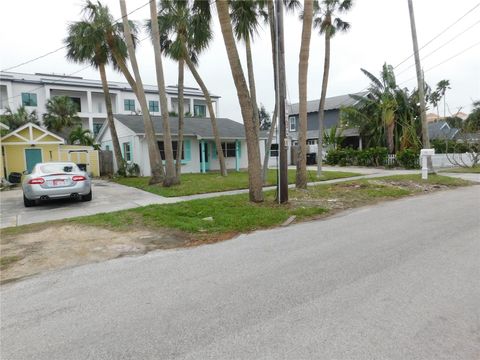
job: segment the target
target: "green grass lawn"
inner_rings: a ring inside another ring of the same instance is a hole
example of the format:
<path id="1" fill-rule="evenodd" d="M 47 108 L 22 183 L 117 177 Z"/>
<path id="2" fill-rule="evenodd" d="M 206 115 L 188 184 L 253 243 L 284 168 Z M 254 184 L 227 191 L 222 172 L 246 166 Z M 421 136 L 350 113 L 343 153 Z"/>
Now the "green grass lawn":
<path id="1" fill-rule="evenodd" d="M 240 189 L 244 189 L 248 188 L 248 173 L 244 171 L 239 172 L 229 172 L 228 177 L 223 177 L 217 172 L 209 172 L 205 174 L 182 174 L 181 179 L 181 184 L 167 188 L 160 185 L 148 185 L 149 177 L 138 177 L 116 178 L 115 181 L 120 184 L 133 187 L 159 195 L 169 197 L 183 196 Z M 334 171 L 324 171 L 322 178 L 317 178 L 315 171 L 308 171 L 307 176 L 309 182 L 351 177 L 361 175 L 357 173 Z M 276 170 L 269 170 L 267 180 L 267 185 L 272 185 L 276 184 L 277 175 Z M 288 175 L 289 183 L 295 183 L 295 170 L 288 170 Z"/>
<path id="2" fill-rule="evenodd" d="M 427 191 L 436 191 L 439 187 L 450 188 L 469 185 L 468 181 L 437 175 L 430 175 L 428 181 L 422 181 L 419 175 L 403 175 L 381 178 L 356 180 L 340 183 L 311 186 L 306 190 L 290 190 L 290 203 L 283 205 L 279 205 L 274 201 L 274 191 L 266 192 L 266 201 L 259 204 L 249 203 L 247 194 L 218 197 L 164 205 L 154 205 L 111 213 L 100 214 L 63 221 L 63 223 L 72 223 L 110 228 L 117 230 L 131 230 L 137 228 L 171 228 L 198 235 L 207 234 L 223 234 L 249 232 L 258 229 L 278 226 L 294 214 L 298 221 L 341 210 L 370 204 L 383 200 L 389 200 Z M 202 220 L 208 217 L 212 217 L 213 221 Z"/>
<path id="3" fill-rule="evenodd" d="M 464 167 L 460 167 L 449 169 L 445 169 L 440 172 L 457 173 L 480 173 L 480 166 L 476 166 L 474 167 L 467 167 L 469 168 Z"/>

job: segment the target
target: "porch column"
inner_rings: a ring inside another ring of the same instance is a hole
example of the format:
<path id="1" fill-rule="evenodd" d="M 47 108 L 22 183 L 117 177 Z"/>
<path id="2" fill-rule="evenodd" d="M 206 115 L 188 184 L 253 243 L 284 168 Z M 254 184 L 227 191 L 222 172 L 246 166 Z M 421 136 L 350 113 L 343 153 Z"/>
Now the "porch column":
<path id="1" fill-rule="evenodd" d="M 87 111 L 89 115 L 88 120 L 88 125 L 89 129 L 92 134 L 94 133 L 93 124 L 93 118 L 91 114 L 93 113 L 92 102 L 92 95 L 91 91 L 87 91 Z"/>
<path id="2" fill-rule="evenodd" d="M 92 95 L 91 91 L 87 91 L 87 109 L 88 113 L 92 113 L 93 112 L 92 105 Z"/>
<path id="3" fill-rule="evenodd" d="M 205 156 L 205 141 L 203 140 L 200 141 L 201 147 L 201 173 L 206 173 Z"/>
<path id="4" fill-rule="evenodd" d="M 192 98 L 190 98 L 190 112 L 191 116 L 194 116 L 194 99 Z"/>
<path id="5" fill-rule="evenodd" d="M 362 138 L 363 137 L 359 136 L 359 150 L 363 150 L 363 147 Z"/>
<path id="6" fill-rule="evenodd" d="M 236 171 L 238 172 L 240 169 L 240 158 L 239 160 L 240 154 L 240 148 L 241 144 L 239 140 L 235 140 L 236 151 L 235 162 Z"/>

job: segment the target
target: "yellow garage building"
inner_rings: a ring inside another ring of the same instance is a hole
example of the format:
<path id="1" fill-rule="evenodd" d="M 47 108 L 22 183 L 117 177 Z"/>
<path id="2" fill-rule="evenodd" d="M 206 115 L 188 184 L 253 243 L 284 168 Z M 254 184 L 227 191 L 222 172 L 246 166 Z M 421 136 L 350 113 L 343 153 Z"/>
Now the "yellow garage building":
<path id="1" fill-rule="evenodd" d="M 84 164 L 88 172 L 95 176 L 99 176 L 99 160 L 98 151 L 91 146 L 71 145 L 65 145 L 65 140 L 61 137 L 33 123 L 29 123 L 3 136 L 1 140 L 2 155 L 0 164 L 1 168 L 1 177 L 8 179 L 8 175 L 13 172 L 21 173 L 30 172 L 37 163 L 43 162 L 66 161 L 71 161 L 77 164 Z"/>

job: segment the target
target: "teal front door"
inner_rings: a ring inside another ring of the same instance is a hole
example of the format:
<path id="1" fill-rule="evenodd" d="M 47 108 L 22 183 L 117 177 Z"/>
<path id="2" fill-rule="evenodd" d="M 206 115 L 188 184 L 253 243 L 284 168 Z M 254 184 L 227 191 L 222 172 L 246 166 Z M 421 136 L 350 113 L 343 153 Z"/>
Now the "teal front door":
<path id="1" fill-rule="evenodd" d="M 31 172 L 36 164 L 42 162 L 42 156 L 41 149 L 25 149 L 25 153 L 26 163 L 28 173 L 32 173 Z"/>

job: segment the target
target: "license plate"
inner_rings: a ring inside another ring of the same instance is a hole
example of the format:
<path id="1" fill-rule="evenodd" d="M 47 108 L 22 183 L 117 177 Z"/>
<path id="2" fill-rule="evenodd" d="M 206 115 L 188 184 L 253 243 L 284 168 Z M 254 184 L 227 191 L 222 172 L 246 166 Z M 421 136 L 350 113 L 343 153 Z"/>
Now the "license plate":
<path id="1" fill-rule="evenodd" d="M 65 184 L 65 180 L 61 179 L 55 179 L 57 180 L 53 180 L 53 186 L 61 186 Z"/>

